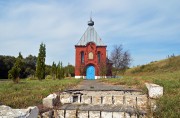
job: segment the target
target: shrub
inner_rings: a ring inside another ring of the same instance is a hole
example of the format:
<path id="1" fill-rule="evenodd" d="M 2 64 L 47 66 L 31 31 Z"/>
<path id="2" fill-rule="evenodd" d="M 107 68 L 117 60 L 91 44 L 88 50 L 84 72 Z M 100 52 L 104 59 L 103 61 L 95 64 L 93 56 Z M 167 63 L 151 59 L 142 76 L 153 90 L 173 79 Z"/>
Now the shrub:
<path id="1" fill-rule="evenodd" d="M 47 80 L 49 80 L 53 78 L 51 75 L 48 75 L 44 78 Z"/>
<path id="2" fill-rule="evenodd" d="M 13 80 L 14 83 L 18 83 L 19 81 L 19 74 L 21 69 L 16 66 L 14 66 L 14 68 L 13 66 L 11 70 L 9 70 L 8 74 L 8 78 Z"/>

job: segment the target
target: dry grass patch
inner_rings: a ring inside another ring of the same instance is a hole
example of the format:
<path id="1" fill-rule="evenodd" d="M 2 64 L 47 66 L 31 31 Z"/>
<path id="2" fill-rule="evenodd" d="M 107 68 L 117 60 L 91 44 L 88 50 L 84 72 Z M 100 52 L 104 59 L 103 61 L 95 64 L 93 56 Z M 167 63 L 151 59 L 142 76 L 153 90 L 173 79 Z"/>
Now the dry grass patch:
<path id="1" fill-rule="evenodd" d="M 161 118 L 179 118 L 180 114 L 180 71 L 176 71 L 174 72 L 170 72 L 164 73 L 158 74 L 160 73 L 156 73 L 149 75 L 145 76 L 126 76 L 120 79 L 103 79 L 99 80 L 108 83 L 122 85 L 130 86 L 134 88 L 139 88 L 143 90 L 145 92 L 147 92 L 147 90 L 144 83 L 147 82 L 154 83 L 160 85 L 164 87 L 164 96 L 157 100 L 157 106 L 158 106 L 157 110 L 154 114 L 154 117 Z"/>
<path id="2" fill-rule="evenodd" d="M 81 80 L 79 79 L 65 79 L 61 80 L 41 80 L 43 81 L 35 80 L 20 80 L 22 81 L 18 84 L 14 84 L 13 82 L 9 81 L 4 82 L 0 83 L 0 103 L 3 104 L 10 106 L 14 108 L 24 108 L 28 106 L 31 106 L 41 104 L 43 98 L 50 94 L 54 92 L 61 91 L 67 88 L 77 85 Z"/>

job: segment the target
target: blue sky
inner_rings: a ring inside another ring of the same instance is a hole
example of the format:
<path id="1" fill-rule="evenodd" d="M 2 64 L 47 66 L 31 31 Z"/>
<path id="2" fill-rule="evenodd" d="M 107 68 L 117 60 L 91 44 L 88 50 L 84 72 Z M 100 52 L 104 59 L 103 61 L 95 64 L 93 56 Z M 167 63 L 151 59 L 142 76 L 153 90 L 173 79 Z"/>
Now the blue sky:
<path id="1" fill-rule="evenodd" d="M 74 45 L 77 44 L 87 27 L 87 22 L 89 19 L 91 10 L 93 12 L 92 17 L 95 23 L 94 27 L 103 41 L 108 46 L 107 48 L 109 55 L 114 44 L 122 44 L 125 50 L 129 50 L 130 53 L 133 59 L 131 66 L 145 64 L 152 61 L 163 59 L 172 54 L 179 55 L 180 53 L 180 0 L 28 0 L 0 0 L 0 55 L 6 55 L 17 56 L 19 51 L 25 57 L 30 54 L 38 56 L 39 46 L 42 41 L 46 44 L 46 51 L 47 55 L 46 60 L 47 64 L 51 65 L 54 60 L 57 64 L 61 60 L 66 66 L 68 62 L 74 65 L 75 61 L 75 49 Z"/>

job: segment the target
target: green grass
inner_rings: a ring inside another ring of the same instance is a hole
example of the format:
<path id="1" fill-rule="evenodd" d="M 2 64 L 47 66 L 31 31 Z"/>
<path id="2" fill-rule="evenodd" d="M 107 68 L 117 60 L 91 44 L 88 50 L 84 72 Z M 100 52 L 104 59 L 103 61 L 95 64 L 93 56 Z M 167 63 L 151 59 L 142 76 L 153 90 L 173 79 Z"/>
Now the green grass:
<path id="1" fill-rule="evenodd" d="M 48 95 L 54 92 L 60 91 L 65 89 L 66 88 L 74 86 L 78 84 L 81 80 L 79 79 L 65 79 L 61 80 L 41 80 L 43 81 L 35 80 L 20 80 L 22 81 L 18 84 L 15 84 L 11 81 L 6 81 L 0 82 L 0 103 L 10 106 L 14 108 L 24 108 L 29 106 L 38 105 L 42 103 L 42 99 Z"/>
<path id="2" fill-rule="evenodd" d="M 127 70 L 125 74 L 128 75 L 151 75 L 155 73 L 159 73 L 159 74 L 161 73 L 172 72 L 180 70 L 180 56 L 176 56 L 174 57 L 170 57 L 170 58 L 159 61 L 152 62 L 148 64 L 132 68 Z"/>
<path id="3" fill-rule="evenodd" d="M 143 90 L 145 91 L 143 92 L 147 92 L 147 90 L 144 83 L 147 82 L 154 83 L 160 85 L 164 87 L 164 94 L 161 98 L 157 99 L 157 106 L 158 106 L 157 110 L 154 114 L 154 117 L 161 118 L 178 118 L 180 115 L 180 71 L 175 71 L 177 72 L 170 72 L 159 74 L 154 74 L 145 76 L 124 76 L 123 78 L 119 79 L 101 79 L 100 81 L 118 85 L 123 85 L 130 86 L 135 88 L 139 88 Z"/>
<path id="4" fill-rule="evenodd" d="M 153 83 L 160 85 L 164 87 L 164 94 L 161 98 L 157 99 L 157 106 L 158 106 L 157 110 L 154 114 L 154 117 L 161 118 L 179 118 L 180 114 L 180 56 L 176 56 L 174 57 L 170 57 L 170 58 L 154 62 L 149 63 L 149 64 L 136 67 L 128 69 L 126 72 L 124 77 L 120 79 L 102 79 L 101 81 L 107 82 L 108 83 L 115 84 L 124 85 L 136 88 L 140 88 L 141 89 L 145 91 L 143 92 L 147 92 L 145 85 L 146 82 Z"/>

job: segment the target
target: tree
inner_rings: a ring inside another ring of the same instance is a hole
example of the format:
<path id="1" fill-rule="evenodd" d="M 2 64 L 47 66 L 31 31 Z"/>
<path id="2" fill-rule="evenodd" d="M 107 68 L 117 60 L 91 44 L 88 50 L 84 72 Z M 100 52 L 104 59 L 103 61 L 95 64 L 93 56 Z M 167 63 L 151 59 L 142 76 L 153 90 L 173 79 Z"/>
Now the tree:
<path id="1" fill-rule="evenodd" d="M 21 54 L 21 52 L 18 57 L 21 58 L 21 62 L 20 67 L 21 69 L 19 77 L 22 78 L 26 78 L 30 75 L 33 76 L 35 75 L 36 67 L 36 63 L 37 57 L 35 56 L 29 55 L 28 57 L 24 58 L 23 57 Z M 13 56 L 8 56 L 0 55 L 0 80 L 1 78 L 3 79 L 7 79 L 8 77 L 8 72 L 14 65 L 17 59 L 18 58 L 16 58 Z"/>
<path id="2" fill-rule="evenodd" d="M 78 69 L 80 73 L 81 78 L 83 78 L 83 77 L 85 73 L 85 66 L 84 65 L 80 65 L 78 68 Z"/>
<path id="3" fill-rule="evenodd" d="M 63 79 L 64 77 L 64 69 L 62 63 L 63 62 L 59 62 L 57 66 L 57 73 L 56 77 L 59 79 Z"/>
<path id="4" fill-rule="evenodd" d="M 20 51 L 18 57 L 18 58 L 22 60 L 23 58 L 22 54 L 21 53 Z"/>
<path id="5" fill-rule="evenodd" d="M 55 62 L 53 62 L 51 70 L 52 72 L 51 71 L 53 79 L 57 78 L 56 77 L 56 66 Z"/>
<path id="6" fill-rule="evenodd" d="M 8 72 L 13 66 L 16 61 L 16 58 L 13 56 L 4 56 L 0 55 L 0 79 L 7 79 L 8 77 Z"/>
<path id="7" fill-rule="evenodd" d="M 60 78 L 63 79 L 64 77 L 64 70 L 62 62 L 60 64 Z"/>
<path id="8" fill-rule="evenodd" d="M 45 79 L 45 67 L 46 67 L 45 63 L 46 51 L 45 44 L 41 43 L 40 46 L 38 57 L 37 61 L 36 70 L 36 77 L 40 80 Z"/>
<path id="9" fill-rule="evenodd" d="M 22 61 L 23 58 L 20 52 L 19 55 L 20 56 L 18 56 L 14 65 L 11 70 L 8 71 L 8 78 L 13 80 L 14 83 L 19 83 L 19 78 L 21 69 Z"/>
<path id="10" fill-rule="evenodd" d="M 20 71 L 19 77 L 21 78 L 25 78 L 26 76 L 26 72 L 25 71 L 26 69 L 25 62 L 21 53 L 20 51 L 19 54 L 18 58 L 20 59 L 19 66 L 21 70 Z"/>
<path id="11" fill-rule="evenodd" d="M 68 63 L 68 65 L 64 67 L 64 70 L 66 77 L 71 77 L 75 75 L 74 73 L 75 69 L 76 68 L 72 65 Z"/>
<path id="12" fill-rule="evenodd" d="M 113 63 L 114 69 L 114 75 L 115 77 L 120 70 L 124 75 L 125 70 L 129 67 L 131 60 L 130 53 L 128 51 L 124 51 L 122 45 L 115 45 L 111 53 L 111 57 L 110 58 Z"/>
<path id="13" fill-rule="evenodd" d="M 24 59 L 25 67 L 25 74 L 26 76 L 24 77 L 30 76 L 34 76 L 35 75 L 36 67 L 37 57 L 35 56 L 30 55 Z"/>
<path id="14" fill-rule="evenodd" d="M 101 61 L 99 64 L 99 71 L 100 69 L 99 73 L 100 71 L 100 75 L 102 78 L 106 78 L 105 77 L 107 73 L 107 66 L 106 61 Z"/>
<path id="15" fill-rule="evenodd" d="M 51 71 L 52 69 L 51 65 L 45 65 L 45 76 L 50 75 L 51 75 Z"/>
<path id="16" fill-rule="evenodd" d="M 57 66 L 56 78 L 57 77 L 59 79 L 61 79 L 61 75 L 59 74 L 61 74 L 60 70 L 61 72 L 60 61 Z"/>

